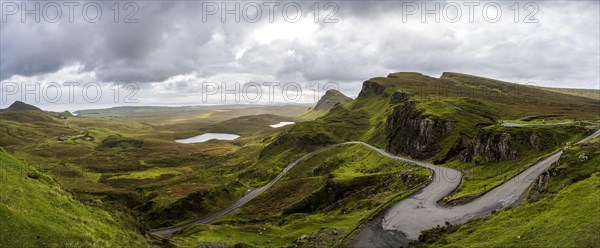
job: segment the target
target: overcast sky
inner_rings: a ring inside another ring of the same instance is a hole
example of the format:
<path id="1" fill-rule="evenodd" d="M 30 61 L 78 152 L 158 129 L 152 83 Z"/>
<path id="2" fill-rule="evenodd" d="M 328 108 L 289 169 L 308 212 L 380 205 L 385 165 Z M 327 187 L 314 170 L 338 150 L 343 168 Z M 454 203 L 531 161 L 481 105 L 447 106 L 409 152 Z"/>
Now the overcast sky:
<path id="1" fill-rule="evenodd" d="M 114 2 L 99 2 L 102 15 L 94 24 L 95 5 L 87 8 L 87 16 L 82 15 L 84 2 L 74 7 L 72 24 L 69 19 L 69 8 L 58 1 L 62 14 L 54 24 L 56 6 L 40 5 L 40 22 L 35 22 L 35 14 L 27 14 L 23 23 L 20 2 L 17 9 L 2 2 L 0 77 L 1 82 L 40 82 L 44 85 L 50 82 L 62 82 L 135 83 L 141 87 L 135 97 L 141 105 L 201 103 L 202 82 L 230 83 L 265 82 L 298 82 L 306 92 L 313 82 L 336 82 L 341 91 L 356 97 L 364 80 L 397 71 L 415 71 L 437 77 L 447 70 L 522 83 L 535 83 L 542 86 L 578 88 L 600 88 L 600 9 L 597 1 L 589 1 L 537 3 L 527 7 L 523 1 L 516 9 L 513 2 L 500 2 L 501 16 L 497 16 L 494 6 L 488 6 L 486 16 L 484 9 L 485 1 L 471 8 L 464 2 L 440 2 L 439 22 L 433 13 L 422 20 L 423 8 L 435 9 L 435 2 L 378 1 L 365 3 L 359 1 L 341 2 L 329 6 L 319 1 L 319 13 L 315 16 L 314 1 L 283 2 L 273 8 L 272 23 L 268 3 L 256 2 L 251 5 L 240 0 L 240 21 L 236 22 L 234 14 L 226 15 L 226 21 L 221 20 L 222 2 L 181 1 L 177 2 L 155 1 L 135 2 L 135 6 L 125 6 L 127 2 L 119 2 L 118 24 L 115 20 Z M 18 95 L 3 95 L 3 107 Z M 282 14 L 285 3 L 292 3 L 287 9 L 286 21 Z M 226 8 L 235 9 L 235 2 L 228 0 Z M 255 15 L 256 6 L 261 7 L 261 17 Z M 26 2 L 28 9 L 35 9 L 34 2 Z M 97 102 L 110 104 L 110 96 Z M 296 15 L 297 6 L 302 10 L 302 16 Z M 125 19 L 138 23 L 123 23 Z M 50 104 L 42 99 L 40 105 Z M 136 7 L 137 12 L 127 17 Z M 300 102 L 311 101 L 309 97 Z M 515 18 L 515 9 L 520 11 Z"/>

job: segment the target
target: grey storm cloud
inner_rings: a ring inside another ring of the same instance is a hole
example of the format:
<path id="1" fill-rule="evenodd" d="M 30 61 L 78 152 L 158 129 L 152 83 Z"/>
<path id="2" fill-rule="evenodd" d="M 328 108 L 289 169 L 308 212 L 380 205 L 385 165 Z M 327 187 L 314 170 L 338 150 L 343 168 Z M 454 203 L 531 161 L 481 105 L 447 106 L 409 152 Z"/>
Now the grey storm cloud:
<path id="1" fill-rule="evenodd" d="M 475 15 L 475 24 L 464 21 L 454 23 L 429 21 L 422 24 L 418 15 L 406 23 L 401 21 L 402 1 L 338 1 L 337 23 L 313 23 L 310 7 L 314 2 L 300 2 L 303 11 L 302 22 L 286 24 L 276 10 L 275 23 L 269 23 L 265 7 L 261 19 L 257 24 L 242 20 L 238 23 L 232 20 L 222 23 L 218 15 L 212 16 L 206 24 L 202 19 L 202 1 L 143 1 L 138 3 L 139 11 L 135 16 L 139 23 L 114 23 L 108 2 L 101 2 L 104 13 L 100 23 L 88 23 L 77 17 L 73 24 L 63 19 L 59 23 L 35 22 L 21 23 L 18 17 L 10 16 L 8 23 L 2 23 L 1 36 L 0 80 L 7 80 L 16 75 L 25 77 L 49 74 L 78 62 L 86 72 L 94 72 L 100 82 L 162 82 L 175 76 L 193 74 L 201 78 L 223 75 L 267 75 L 282 81 L 335 81 L 355 85 L 371 77 L 384 76 L 393 71 L 417 71 L 436 76 L 445 71 L 456 71 L 515 81 L 536 81 L 552 86 L 597 88 L 600 81 L 599 4 L 593 1 L 539 3 L 538 23 L 514 23 L 509 7 L 512 2 L 503 4 L 503 19 L 497 23 L 482 22 L 481 13 Z M 175 85 L 182 91 L 192 84 L 192 80 Z M 320 19 L 332 11 L 320 9 Z M 278 25 L 286 25 L 279 29 L 268 29 Z M 522 10 L 520 20 L 528 13 Z M 356 86 L 344 86 L 356 90 Z"/>

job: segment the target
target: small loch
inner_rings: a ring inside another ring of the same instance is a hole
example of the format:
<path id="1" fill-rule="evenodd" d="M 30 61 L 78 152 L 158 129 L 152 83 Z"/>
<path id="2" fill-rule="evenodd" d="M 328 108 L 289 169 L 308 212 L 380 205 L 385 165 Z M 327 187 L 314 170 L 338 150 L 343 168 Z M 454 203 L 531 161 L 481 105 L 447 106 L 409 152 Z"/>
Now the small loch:
<path id="1" fill-rule="evenodd" d="M 277 128 L 282 127 L 288 125 L 292 125 L 296 123 L 294 122 L 279 122 L 279 123 L 271 125 L 268 125 L 273 128 Z"/>
<path id="2" fill-rule="evenodd" d="M 184 139 L 179 139 L 175 140 L 176 142 L 181 143 L 187 144 L 196 143 L 200 143 L 208 141 L 213 139 L 220 140 L 234 140 L 240 137 L 239 135 L 223 133 L 207 133 L 203 134 L 188 138 Z"/>

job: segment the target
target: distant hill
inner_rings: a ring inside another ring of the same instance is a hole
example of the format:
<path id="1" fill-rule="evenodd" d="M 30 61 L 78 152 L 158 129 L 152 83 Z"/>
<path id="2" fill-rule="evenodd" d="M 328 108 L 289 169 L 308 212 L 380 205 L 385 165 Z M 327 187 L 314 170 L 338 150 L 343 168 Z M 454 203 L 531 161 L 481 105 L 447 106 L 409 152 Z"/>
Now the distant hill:
<path id="1" fill-rule="evenodd" d="M 55 114 L 57 115 L 55 116 L 61 119 L 65 119 L 70 118 L 75 116 L 69 111 L 64 111 L 60 113 Z"/>
<path id="2" fill-rule="evenodd" d="M 15 102 L 8 107 L 8 108 L 1 110 L 0 111 L 24 111 L 29 110 L 42 111 L 42 110 L 32 105 L 19 101 L 15 101 Z"/>
<path id="3" fill-rule="evenodd" d="M 209 132 L 213 132 L 232 133 L 240 135 L 246 135 L 251 134 L 264 129 L 272 129 L 269 125 L 273 125 L 283 121 L 289 121 L 292 119 L 289 117 L 285 117 L 276 115 L 268 114 L 261 114 L 259 115 L 252 115 L 242 116 L 234 118 L 214 124 L 204 130 L 200 129 L 200 130 Z"/>
<path id="4" fill-rule="evenodd" d="M 5 109 L 0 110 L 0 119 L 4 120 L 8 120 L 27 123 L 45 123 L 47 124 L 56 122 L 56 118 L 54 118 L 54 115 L 48 113 L 32 105 L 20 101 L 16 101 Z"/>
<path id="5" fill-rule="evenodd" d="M 297 118 L 300 120 L 313 120 L 319 117 L 324 115 L 332 109 L 332 108 L 338 104 L 344 105 L 352 101 L 352 98 L 348 97 L 342 93 L 336 90 L 331 89 L 326 92 L 320 99 L 315 106 L 315 107 L 308 110 L 299 117 Z"/>
<path id="6" fill-rule="evenodd" d="M 596 100 L 600 100 L 600 89 L 583 89 L 563 88 L 557 88 L 543 87 L 544 90 L 552 91 L 554 92 L 566 94 L 575 96 L 579 96 L 588 98 Z"/>
<path id="7" fill-rule="evenodd" d="M 334 107 L 334 105 L 338 104 L 345 104 L 353 100 L 351 99 L 353 98 L 348 97 L 342 93 L 336 90 L 331 89 L 333 90 L 328 90 L 320 99 L 314 108 L 314 110 L 319 111 L 328 111 Z"/>
<path id="8" fill-rule="evenodd" d="M 130 118 L 141 117 L 149 115 L 159 115 L 163 113 L 172 113 L 177 112 L 186 114 L 211 111 L 224 111 L 247 112 L 246 115 L 255 114 L 273 114 L 287 116 L 289 116 L 284 114 L 287 113 L 292 116 L 303 108 L 303 106 L 289 104 L 279 105 L 247 104 L 222 105 L 201 105 L 177 106 L 122 106 L 100 109 L 88 109 L 75 111 L 74 113 L 80 116 L 118 116 Z M 281 113 L 277 112 L 281 109 Z"/>

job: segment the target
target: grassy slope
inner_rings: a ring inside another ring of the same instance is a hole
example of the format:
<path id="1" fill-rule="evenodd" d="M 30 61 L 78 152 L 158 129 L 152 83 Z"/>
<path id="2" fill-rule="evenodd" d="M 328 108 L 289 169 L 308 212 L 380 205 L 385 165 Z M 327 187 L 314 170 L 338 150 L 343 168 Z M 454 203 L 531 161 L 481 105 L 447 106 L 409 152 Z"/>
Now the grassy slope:
<path id="1" fill-rule="evenodd" d="M 570 95 L 579 96 L 597 100 L 600 100 L 600 89 L 583 89 L 563 88 L 554 88 L 544 87 L 543 89 L 559 93 Z"/>
<path id="2" fill-rule="evenodd" d="M 201 225 L 193 227 L 173 239 L 177 245 L 189 246 L 205 242 L 244 243 L 252 245 L 277 247 L 299 245 L 325 246 L 330 245 L 355 226 L 363 218 L 371 213 L 376 207 L 402 192 L 426 179 L 429 172 L 424 169 L 408 165 L 384 157 L 373 151 L 357 145 L 346 145 L 321 152 L 299 164 L 269 190 L 243 207 L 240 212 L 210 225 Z M 402 173 L 414 176 L 404 183 L 400 180 Z"/>
<path id="3" fill-rule="evenodd" d="M 41 173 L 10 155 L 3 150 L 0 150 L 1 173 L 0 178 L 0 218 L 2 222 L 0 226 L 0 246 L 5 247 L 115 247 L 119 246 L 138 247 L 146 247 L 150 246 L 149 242 L 136 232 L 134 227 L 126 222 L 122 216 L 114 216 L 99 208 L 85 205 L 74 199 L 67 193 L 62 190 L 53 179 Z"/>
<path id="4" fill-rule="evenodd" d="M 561 162 L 554 165 L 549 170 L 549 182 L 538 192 L 542 192 L 537 200 L 530 199 L 528 203 L 506 210 L 498 212 L 487 218 L 471 221 L 463 225 L 431 230 L 427 235 L 421 237 L 421 242 L 414 244 L 418 246 L 468 247 L 511 247 L 515 246 L 526 247 L 598 247 L 600 243 L 600 198 L 599 194 L 600 184 L 600 139 L 595 139 L 594 144 L 568 150 L 561 158 Z M 578 157 L 583 153 L 587 154 L 591 158 L 586 162 L 581 162 Z"/>

